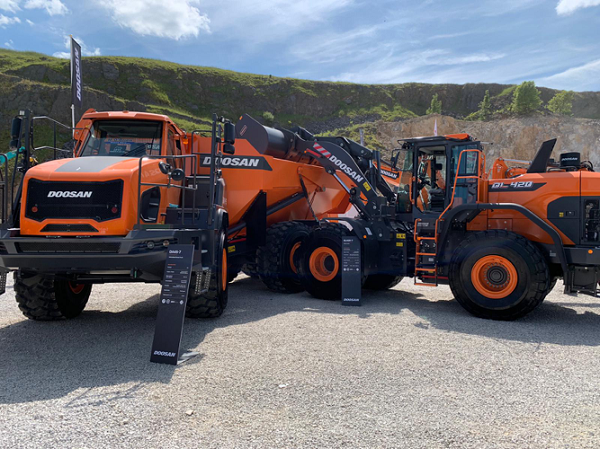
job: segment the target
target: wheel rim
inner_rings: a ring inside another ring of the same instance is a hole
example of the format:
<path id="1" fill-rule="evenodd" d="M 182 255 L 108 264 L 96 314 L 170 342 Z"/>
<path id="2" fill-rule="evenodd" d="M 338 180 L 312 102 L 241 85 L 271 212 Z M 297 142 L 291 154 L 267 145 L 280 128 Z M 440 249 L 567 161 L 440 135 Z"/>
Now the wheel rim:
<path id="1" fill-rule="evenodd" d="M 85 284 L 77 284 L 72 282 L 68 282 L 68 285 L 71 292 L 75 294 L 79 294 L 84 290 L 85 286 Z"/>
<path id="2" fill-rule="evenodd" d="M 505 298 L 515 291 L 518 283 L 518 275 L 515 266 L 507 259 L 503 257 L 494 255 L 490 255 L 484 257 L 475 263 L 471 272 L 471 281 L 476 290 L 482 295 L 491 299 L 501 299 Z"/>
<path id="3" fill-rule="evenodd" d="M 325 282 L 331 281 L 337 275 L 339 268 L 339 261 L 336 252 L 328 247 L 319 247 L 312 252 L 309 261 L 310 272 L 318 281 Z"/>
<path id="4" fill-rule="evenodd" d="M 221 272 L 222 290 L 225 291 L 227 286 L 227 275 L 228 271 L 227 264 L 227 253 L 226 248 L 223 248 L 222 263 Z"/>
<path id="5" fill-rule="evenodd" d="M 297 268 L 295 263 L 294 260 L 295 255 L 297 251 L 300 247 L 302 242 L 298 242 L 293 245 L 293 246 L 290 251 L 289 260 L 289 264 L 291 269 L 293 273 L 297 274 Z"/>

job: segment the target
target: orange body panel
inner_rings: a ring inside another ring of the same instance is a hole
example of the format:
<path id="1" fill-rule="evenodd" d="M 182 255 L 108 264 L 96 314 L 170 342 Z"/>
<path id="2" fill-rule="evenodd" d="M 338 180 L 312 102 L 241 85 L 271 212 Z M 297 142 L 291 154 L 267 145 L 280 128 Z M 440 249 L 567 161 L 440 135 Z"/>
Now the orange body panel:
<path id="1" fill-rule="evenodd" d="M 327 174 L 323 168 L 317 165 L 300 163 L 276 158 L 258 153 L 256 149 L 245 140 L 239 139 L 235 142 L 236 151 L 234 156 L 225 155 L 222 171 L 226 186 L 226 207 L 228 211 L 230 226 L 238 223 L 261 191 L 267 194 L 267 208 L 297 193 L 302 193 L 301 177 L 304 182 L 313 209 L 319 218 L 334 214 L 340 214 L 346 212 L 349 206 L 348 196 L 342 188 L 332 176 Z M 268 217 L 268 226 L 279 221 L 313 219 L 307 200 L 301 200 Z M 199 174 L 208 174 L 210 139 L 194 137 L 194 152 L 199 154 Z M 264 158 L 264 162 L 257 167 L 235 166 L 227 161 L 244 156 Z M 348 186 L 354 186 L 353 182 L 344 175 L 340 175 Z"/>
<path id="2" fill-rule="evenodd" d="M 494 179 L 482 182 L 489 192 L 485 195 L 482 201 L 492 203 L 515 203 L 525 207 L 555 228 L 559 233 L 564 244 L 571 246 L 575 244 L 548 220 L 548 204 L 560 198 L 572 196 L 574 201 L 579 201 L 582 178 L 584 172 L 574 171 L 576 172 L 551 172 L 539 174 L 524 174 L 510 179 Z M 552 240 L 548 234 L 518 212 L 510 210 L 495 210 L 480 214 L 485 220 L 479 219 L 472 222 L 469 226 L 469 230 L 500 229 L 508 229 L 536 242 L 551 244 Z M 493 186 L 502 183 L 506 187 L 513 183 L 530 183 L 536 186 L 535 190 L 512 190 L 500 191 Z M 587 182 L 592 190 L 592 184 L 600 186 L 600 179 L 598 174 L 593 174 Z M 597 187 L 594 195 L 599 195 Z"/>
<path id="3" fill-rule="evenodd" d="M 119 218 L 100 222 L 92 219 L 49 219 L 39 222 L 25 217 L 25 207 L 32 207 L 33 205 L 24 204 L 21 211 L 21 234 L 29 236 L 38 235 L 62 235 L 61 233 L 49 232 L 40 232 L 47 224 L 90 224 L 99 231 L 96 235 L 126 235 L 137 222 L 138 174 L 139 158 L 124 158 L 124 160 L 95 173 L 63 172 L 55 171 L 73 159 L 62 159 L 45 163 L 30 169 L 26 175 L 23 193 L 23 198 L 27 198 L 27 188 L 29 180 L 86 182 L 123 180 L 123 201 Z M 142 182 L 155 183 L 166 183 L 167 177 L 159 171 L 157 160 L 143 160 L 142 165 Z M 179 203 L 179 190 L 162 188 L 160 210 L 164 211 L 169 203 Z M 89 235 L 89 233 L 69 232 L 70 236 Z M 144 186 L 142 192 L 149 188 Z"/>

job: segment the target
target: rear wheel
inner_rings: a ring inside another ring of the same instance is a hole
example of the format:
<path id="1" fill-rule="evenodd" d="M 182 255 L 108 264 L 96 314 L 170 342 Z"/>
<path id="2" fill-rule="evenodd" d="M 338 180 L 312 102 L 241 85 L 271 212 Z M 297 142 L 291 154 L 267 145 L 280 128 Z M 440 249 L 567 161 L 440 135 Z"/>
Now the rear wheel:
<path id="1" fill-rule="evenodd" d="M 17 271 L 15 275 L 15 282 L 14 286 L 16 299 L 20 309 L 28 319 L 50 321 L 73 318 L 81 314 L 87 304 L 92 288 L 91 284 L 78 284 L 67 280 L 57 279 L 53 276 Z"/>
<path id="2" fill-rule="evenodd" d="M 551 286 L 548 266 L 542 254 L 532 243 L 519 235 L 503 231 L 487 231 L 472 234 L 456 249 L 450 265 L 449 281 L 453 293 L 458 302 L 473 315 L 483 318 L 501 320 L 514 320 L 527 314 L 541 303 L 550 290 Z"/>
<path id="3" fill-rule="evenodd" d="M 299 267 L 301 281 L 307 291 L 313 296 L 320 299 L 337 300 L 341 298 L 341 280 L 342 240 L 344 236 L 349 235 L 349 231 L 345 226 L 335 223 L 326 222 L 311 231 L 305 241 L 301 263 Z"/>
<path id="4" fill-rule="evenodd" d="M 297 293 L 303 291 L 304 287 L 299 277 L 297 266 L 299 262 L 300 249 L 309 233 L 309 228 L 304 224 L 297 222 L 284 222 L 273 225 L 267 230 L 266 245 L 259 248 L 257 256 L 260 278 L 270 290 L 285 293 Z"/>
<path id="5" fill-rule="evenodd" d="M 376 274 L 367 276 L 363 285 L 363 288 L 373 290 L 386 290 L 392 288 L 401 282 L 404 276 L 397 276 L 385 274 Z"/>
<path id="6" fill-rule="evenodd" d="M 225 232 L 221 231 L 218 240 L 218 244 L 215 250 L 217 255 L 216 265 L 211 272 L 208 288 L 208 291 L 199 294 L 195 294 L 196 276 L 195 272 L 192 276 L 186 308 L 186 316 L 193 318 L 212 318 L 220 316 L 226 308 L 228 300 L 228 277 L 227 254 Z"/>

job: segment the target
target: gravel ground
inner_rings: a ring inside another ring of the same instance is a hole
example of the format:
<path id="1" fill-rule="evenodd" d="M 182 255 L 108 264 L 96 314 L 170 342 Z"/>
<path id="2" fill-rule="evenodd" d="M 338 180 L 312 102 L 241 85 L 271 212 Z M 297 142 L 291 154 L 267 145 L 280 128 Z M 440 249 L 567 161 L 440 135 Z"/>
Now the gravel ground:
<path id="1" fill-rule="evenodd" d="M 154 448 L 373 447 L 440 448 L 600 448 L 600 303 L 587 297 L 562 296 L 559 286 L 535 312 L 516 322 L 491 322 L 471 317 L 452 299 L 448 288 L 429 289 L 404 281 L 394 291 L 365 294 L 362 308 L 353 308 L 311 298 L 306 294 L 287 296 L 267 292 L 260 283 L 241 276 L 232 286 L 228 311 L 218 320 L 186 320 L 182 346 L 201 354 L 177 368 L 149 363 L 159 287 L 150 285 L 108 285 L 95 287 L 87 309 L 78 319 L 55 323 L 35 323 L 21 317 L 11 292 L 0 300 L 0 447 Z"/>

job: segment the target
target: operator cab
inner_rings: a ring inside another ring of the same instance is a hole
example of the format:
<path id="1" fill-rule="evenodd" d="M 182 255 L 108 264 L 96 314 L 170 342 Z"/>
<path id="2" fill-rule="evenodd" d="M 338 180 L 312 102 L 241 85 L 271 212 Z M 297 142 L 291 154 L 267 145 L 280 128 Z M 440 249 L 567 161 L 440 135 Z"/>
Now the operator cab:
<path id="1" fill-rule="evenodd" d="M 456 179 L 459 157 L 464 150 L 482 150 L 481 143 L 475 140 L 467 134 L 455 134 L 451 135 L 406 139 L 398 140 L 402 147 L 393 151 L 392 158 L 392 166 L 401 172 L 398 194 L 397 213 L 412 213 L 415 217 L 428 216 L 439 216 L 450 204 L 454 206 L 468 202 L 475 202 L 477 193 L 476 183 L 464 178 L 469 176 L 474 179 L 478 176 L 479 158 L 479 152 L 467 152 L 463 156 L 458 180 Z"/>

